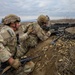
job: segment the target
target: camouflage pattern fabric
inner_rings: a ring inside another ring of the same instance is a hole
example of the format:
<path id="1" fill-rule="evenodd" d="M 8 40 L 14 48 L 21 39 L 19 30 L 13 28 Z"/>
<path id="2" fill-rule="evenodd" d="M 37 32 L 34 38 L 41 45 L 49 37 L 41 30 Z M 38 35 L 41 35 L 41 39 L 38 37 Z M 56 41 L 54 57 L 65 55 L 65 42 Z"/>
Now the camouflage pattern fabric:
<path id="1" fill-rule="evenodd" d="M 30 35 L 29 34 L 29 38 L 25 41 L 22 43 L 24 44 L 26 48 L 36 47 L 36 46 L 38 42 L 38 40 L 36 36 Z"/>
<path id="2" fill-rule="evenodd" d="M 42 23 L 48 23 L 50 19 L 49 18 L 46 14 L 46 16 L 44 15 L 40 15 L 37 20 L 37 23 L 40 25 L 42 25 Z"/>
<path id="3" fill-rule="evenodd" d="M 0 61 L 3 62 L 7 61 L 10 57 L 13 56 L 16 50 L 15 49 L 17 45 L 17 43 L 16 42 L 18 41 L 16 40 L 16 35 L 15 32 L 9 27 L 8 26 L 5 26 L 1 29 L 1 31 L 0 31 Z M 25 67 L 23 67 L 23 70 L 21 70 L 23 74 L 27 72 L 28 73 L 31 72 L 34 66 L 34 63 L 33 62 L 29 64 L 25 64 Z M 24 55 L 25 52 L 25 50 L 22 48 L 22 46 L 20 45 L 18 46 L 16 55 L 15 55 L 15 58 L 19 58 Z M 19 69 L 18 69 L 19 74 L 16 74 L 16 75 L 22 75 L 20 74 L 21 72 L 19 71 Z M 28 66 L 29 65 L 29 67 L 26 67 L 26 65 Z M 20 40 L 23 38 L 21 37 Z M 14 75 L 13 73 L 12 74 Z M 17 71 L 15 73 L 17 72 Z M 26 39 L 26 38 L 25 39 Z M 30 70 L 29 69 L 30 69 Z M 28 70 L 29 70 L 29 71 Z M 24 71 L 25 71 L 25 72 Z"/>
<path id="4" fill-rule="evenodd" d="M 11 14 L 7 16 L 6 15 L 4 19 L 2 19 L 2 23 L 7 25 L 8 24 L 13 23 L 17 21 L 20 22 L 20 17 L 17 16 L 13 14 Z"/>
<path id="5" fill-rule="evenodd" d="M 32 30 L 33 30 L 29 35 L 27 39 L 23 42 L 23 46 L 27 48 L 30 47 L 35 47 L 37 45 L 38 41 L 39 38 L 41 41 L 47 40 L 45 39 L 48 39 L 49 35 L 50 37 L 51 32 L 50 31 L 46 32 L 40 27 L 41 26 L 36 23 L 30 23 L 27 25 L 22 25 L 22 27 L 25 31 L 26 33 L 27 31 L 27 27 L 28 29 L 31 25 L 32 26 Z"/>
<path id="6" fill-rule="evenodd" d="M 0 41 L 1 44 L 0 44 L 0 47 L 1 49 L 0 49 L 0 61 L 1 61 L 1 58 L 3 62 L 7 61 L 11 57 L 11 53 L 9 53 L 10 49 L 7 46 L 5 46 L 8 43 L 8 46 L 10 45 L 10 47 L 12 47 L 11 51 L 16 49 L 13 49 L 15 47 L 13 46 L 14 45 L 14 42 L 15 40 L 14 41 L 12 37 L 15 37 L 15 34 L 14 31 L 10 28 L 6 26 L 1 29 L 0 34 L 1 37 L 0 38 L 2 39 Z M 11 40 L 11 44 L 9 44 L 9 38 Z M 9 34 L 8 30 L 12 33 Z M 13 36 L 11 37 L 11 36 Z M 12 41 L 13 40 L 13 41 Z M 12 45 L 12 46 L 11 46 Z"/>
<path id="7" fill-rule="evenodd" d="M 6 75 L 29 75 L 30 72 L 32 72 L 34 68 L 34 66 L 35 64 L 31 61 L 29 63 L 27 63 L 25 65 L 23 65 L 23 67 L 19 67 L 19 69 L 17 70 L 12 71 L 12 70 L 9 70 L 9 72 L 6 73 Z M 30 63 L 30 64 L 29 64 Z M 28 65 L 29 65 L 29 66 Z M 31 66 L 30 66 L 31 65 Z M 12 73 L 11 73 L 12 72 Z"/>
<path id="8" fill-rule="evenodd" d="M 36 35 L 39 39 L 43 41 L 47 39 L 49 35 L 50 37 L 50 34 L 47 35 L 47 32 L 46 32 L 41 28 L 39 24 L 35 23 L 32 24 L 33 28 L 32 26 L 33 30 L 32 34 Z M 49 33 L 49 32 L 48 31 L 48 33 Z"/>

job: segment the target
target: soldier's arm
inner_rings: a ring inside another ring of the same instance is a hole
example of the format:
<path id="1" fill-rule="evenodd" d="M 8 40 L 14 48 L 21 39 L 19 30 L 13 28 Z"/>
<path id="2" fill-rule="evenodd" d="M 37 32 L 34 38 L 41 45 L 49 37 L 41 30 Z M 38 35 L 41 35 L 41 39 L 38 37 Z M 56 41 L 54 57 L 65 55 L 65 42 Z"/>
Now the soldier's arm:
<path id="1" fill-rule="evenodd" d="M 0 60 L 1 62 L 5 62 L 8 61 L 11 65 L 14 60 L 12 57 L 12 54 L 4 47 L 3 42 L 4 41 L 1 35 L 0 36 Z M 10 61 L 10 59 L 11 59 L 11 60 Z"/>
<path id="2" fill-rule="evenodd" d="M 0 43 L 0 60 L 1 62 L 5 62 L 12 56 L 10 52 L 7 51 L 5 47 L 4 47 L 2 43 Z"/>
<path id="3" fill-rule="evenodd" d="M 4 41 L 1 35 L 0 36 L 0 61 L 3 62 L 8 62 L 13 68 L 17 69 L 20 65 L 20 61 L 15 59 L 13 59 L 12 55 L 6 48 L 5 46 L 4 48 Z"/>
<path id="4" fill-rule="evenodd" d="M 0 61 L 3 62 L 8 62 L 13 68 L 18 69 L 21 64 L 19 60 L 18 59 L 14 59 L 12 56 L 12 54 L 8 51 L 6 49 L 3 45 L 4 44 L 0 43 Z"/>
<path id="5" fill-rule="evenodd" d="M 27 29 L 30 28 L 28 27 L 32 25 L 32 23 L 29 23 L 25 25 L 22 25 L 22 30 L 25 32 L 27 32 Z"/>
<path id="6" fill-rule="evenodd" d="M 49 30 L 46 34 L 49 38 L 51 34 L 51 33 Z"/>
<path id="7" fill-rule="evenodd" d="M 5 62 L 12 56 L 10 52 L 8 52 L 6 48 L 4 46 L 4 41 L 2 36 L 0 34 L 0 60 L 1 62 Z"/>
<path id="8" fill-rule="evenodd" d="M 27 39 L 28 37 L 28 33 L 25 33 L 19 37 L 21 42 L 22 41 L 23 41 Z"/>
<path id="9" fill-rule="evenodd" d="M 27 39 L 28 38 L 30 33 L 33 31 L 33 27 L 32 24 L 29 24 L 28 23 L 26 32 L 22 35 L 20 37 L 21 42 L 22 41 Z"/>
<path id="10" fill-rule="evenodd" d="M 42 32 L 38 31 L 37 35 L 41 41 L 46 41 L 44 40 L 48 39 L 48 36 L 43 33 L 45 32 Z"/>
<path id="11" fill-rule="evenodd" d="M 35 30 L 38 38 L 42 41 L 46 40 L 47 38 L 48 40 L 48 37 L 43 30 L 38 24 L 36 27 L 35 25 Z"/>

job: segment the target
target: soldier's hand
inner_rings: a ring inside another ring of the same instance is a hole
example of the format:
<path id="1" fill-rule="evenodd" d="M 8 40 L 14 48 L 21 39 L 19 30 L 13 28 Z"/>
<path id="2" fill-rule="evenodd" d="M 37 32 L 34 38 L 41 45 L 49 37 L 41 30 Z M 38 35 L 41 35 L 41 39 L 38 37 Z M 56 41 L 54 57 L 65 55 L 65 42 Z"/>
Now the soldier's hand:
<path id="1" fill-rule="evenodd" d="M 49 31 L 45 34 L 49 37 L 51 34 L 51 32 Z"/>
<path id="2" fill-rule="evenodd" d="M 20 59 L 15 59 L 13 63 L 14 64 L 11 64 L 12 67 L 16 69 L 18 69 L 21 65 L 20 61 L 18 60 Z"/>
<path id="3" fill-rule="evenodd" d="M 29 26 L 27 33 L 30 34 L 32 31 L 33 33 L 33 29 L 32 26 Z"/>

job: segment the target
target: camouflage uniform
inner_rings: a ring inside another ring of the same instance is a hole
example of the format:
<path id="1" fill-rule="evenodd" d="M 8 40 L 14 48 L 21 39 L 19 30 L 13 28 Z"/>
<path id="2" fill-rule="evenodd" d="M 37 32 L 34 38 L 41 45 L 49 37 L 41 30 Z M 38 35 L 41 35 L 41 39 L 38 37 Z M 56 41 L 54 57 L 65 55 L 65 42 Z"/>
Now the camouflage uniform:
<path id="1" fill-rule="evenodd" d="M 3 26 L 5 27 L 1 28 L 0 33 L 0 60 L 1 62 L 5 62 L 11 57 L 14 55 L 16 50 L 15 51 L 17 44 L 17 40 L 16 35 L 12 28 L 11 28 L 8 26 Z M 19 75 L 24 74 L 25 75 L 27 71 L 29 72 L 31 72 L 34 66 L 34 63 L 31 61 L 32 66 L 30 66 L 27 64 L 25 64 L 23 68 L 19 69 L 11 74 L 15 73 L 15 75 Z M 6 16 L 3 20 L 2 22 L 5 24 L 9 25 L 11 21 L 12 23 L 17 20 L 19 21 L 20 19 L 16 16 L 17 17 L 13 17 L 16 15 L 8 15 L 10 16 Z M 20 50 L 17 50 L 15 57 L 18 58 L 22 57 L 24 55 L 25 51 L 20 44 L 18 49 Z M 26 39 L 27 37 L 28 39 L 28 34 L 26 33 L 24 34 L 19 37 L 20 41 L 22 41 Z M 22 69 L 22 70 L 21 71 L 21 69 Z M 19 70 L 20 70 L 20 71 L 19 72 Z M 28 71 L 28 70 L 29 70 L 30 71 Z"/>
<path id="2" fill-rule="evenodd" d="M 52 33 L 50 31 L 46 31 L 41 28 L 42 22 L 47 22 L 49 26 L 50 24 L 49 17 L 48 16 L 40 15 L 37 20 L 37 21 L 38 22 L 30 23 L 27 25 L 22 25 L 23 27 L 22 28 L 25 30 L 27 30 L 27 28 L 32 27 L 33 32 L 30 33 L 32 34 L 30 34 L 28 39 L 23 43 L 28 46 L 33 47 L 37 45 L 39 39 L 42 41 L 46 40 L 50 35 Z M 24 29 L 24 28 L 25 28 L 26 29 Z"/>

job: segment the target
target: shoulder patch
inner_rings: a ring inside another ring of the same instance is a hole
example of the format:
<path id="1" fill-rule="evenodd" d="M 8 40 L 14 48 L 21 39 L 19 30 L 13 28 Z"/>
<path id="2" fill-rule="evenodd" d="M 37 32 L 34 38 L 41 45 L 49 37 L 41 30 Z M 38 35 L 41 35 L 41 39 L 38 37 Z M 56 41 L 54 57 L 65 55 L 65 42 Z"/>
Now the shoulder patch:
<path id="1" fill-rule="evenodd" d="M 0 34 L 3 38 L 5 40 L 10 38 L 11 37 L 15 36 L 15 33 L 10 27 L 6 26 L 1 29 Z"/>

